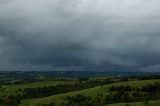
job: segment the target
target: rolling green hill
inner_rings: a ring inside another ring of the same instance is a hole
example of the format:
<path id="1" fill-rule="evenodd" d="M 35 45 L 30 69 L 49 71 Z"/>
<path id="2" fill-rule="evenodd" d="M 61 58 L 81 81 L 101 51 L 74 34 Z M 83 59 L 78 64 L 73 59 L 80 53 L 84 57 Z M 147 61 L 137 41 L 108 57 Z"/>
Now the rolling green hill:
<path id="1" fill-rule="evenodd" d="M 83 94 L 88 96 L 92 96 L 93 97 L 97 95 L 97 93 L 102 93 L 103 95 L 107 95 L 109 94 L 108 89 L 112 86 L 127 85 L 129 85 L 133 87 L 140 87 L 144 85 L 151 84 L 156 82 L 160 82 L 160 80 L 140 80 L 135 81 L 121 82 L 120 83 L 110 84 L 102 86 L 100 86 L 84 90 L 77 91 L 65 93 L 64 94 L 60 94 L 47 97 L 35 99 L 25 100 L 23 100 L 19 106 L 37 106 L 39 104 L 47 104 L 53 102 L 57 105 L 55 106 L 59 106 L 62 101 L 64 102 L 64 98 L 68 96 L 73 96 L 79 94 Z M 111 106 L 122 106 L 125 104 L 123 103 L 119 104 L 115 105 L 117 104 L 108 105 Z M 141 103 L 142 102 L 138 102 L 136 106 L 139 106 Z"/>
<path id="2" fill-rule="evenodd" d="M 29 83 L 25 84 L 21 84 L 9 85 L 5 85 L 0 88 L 0 96 L 6 95 L 10 94 L 19 93 L 18 90 L 18 89 L 33 88 L 42 87 L 53 86 L 67 84 L 71 85 L 69 84 L 74 84 L 78 81 L 75 80 L 71 80 L 73 81 L 44 81 Z"/>

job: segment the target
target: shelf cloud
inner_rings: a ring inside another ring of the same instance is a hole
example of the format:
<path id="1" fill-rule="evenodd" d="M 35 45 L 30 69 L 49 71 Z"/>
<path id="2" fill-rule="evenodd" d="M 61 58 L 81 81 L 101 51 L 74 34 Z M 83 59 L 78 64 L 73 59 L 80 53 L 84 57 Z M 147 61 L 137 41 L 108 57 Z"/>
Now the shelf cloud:
<path id="1" fill-rule="evenodd" d="M 0 71 L 11 70 L 61 70 L 105 70 L 103 71 L 112 70 L 134 70 L 153 71 L 158 69 L 160 65 L 160 6 L 160 0 L 150 1 L 152 0 L 1 0 L 0 3 Z"/>

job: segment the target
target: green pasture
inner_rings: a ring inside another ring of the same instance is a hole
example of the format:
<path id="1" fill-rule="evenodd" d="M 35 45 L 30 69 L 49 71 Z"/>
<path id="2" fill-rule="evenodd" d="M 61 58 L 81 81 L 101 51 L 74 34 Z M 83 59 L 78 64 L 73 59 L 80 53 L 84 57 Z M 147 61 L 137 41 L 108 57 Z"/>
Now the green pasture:
<path id="1" fill-rule="evenodd" d="M 39 104 L 47 104 L 52 102 L 56 103 L 56 106 L 59 106 L 62 101 L 64 101 L 64 98 L 67 96 L 71 96 L 79 94 L 83 94 L 86 95 L 95 97 L 94 96 L 98 94 L 96 93 L 101 93 L 105 95 L 109 94 L 108 89 L 112 86 L 124 85 L 128 85 L 136 87 L 140 87 L 144 85 L 151 84 L 156 82 L 160 82 L 160 79 L 156 79 L 158 80 L 141 80 L 133 81 L 123 82 L 111 84 L 106 85 L 102 86 L 100 86 L 84 90 L 77 91 L 65 93 L 51 96 L 42 98 L 34 99 L 27 100 L 23 100 L 19 106 L 37 106 Z M 121 104 L 114 104 L 108 106 L 124 106 L 124 103 L 119 103 Z M 140 106 L 141 104 L 141 102 L 137 103 L 138 104 L 133 106 Z"/>

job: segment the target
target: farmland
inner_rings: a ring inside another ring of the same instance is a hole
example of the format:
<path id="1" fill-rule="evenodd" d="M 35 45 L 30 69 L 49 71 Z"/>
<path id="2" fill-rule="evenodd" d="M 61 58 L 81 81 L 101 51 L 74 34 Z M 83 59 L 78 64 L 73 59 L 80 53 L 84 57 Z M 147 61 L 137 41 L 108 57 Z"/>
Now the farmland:
<path id="1" fill-rule="evenodd" d="M 96 97 L 98 93 L 101 94 L 103 94 L 103 96 L 106 95 L 110 94 L 109 93 L 108 91 L 109 87 L 114 86 L 124 85 L 128 85 L 136 87 L 140 87 L 148 84 L 152 84 L 156 82 L 160 82 L 160 80 L 146 80 L 142 81 L 136 81 L 122 82 L 113 84 L 105 85 L 102 87 L 100 86 L 84 90 L 72 92 L 67 93 L 63 94 L 56 95 L 48 97 L 36 99 L 24 100 L 20 106 L 37 106 L 39 104 L 47 104 L 52 102 L 53 101 L 55 102 L 57 106 L 59 105 L 60 106 L 60 103 L 65 100 L 63 99 L 66 98 L 68 96 L 72 96 L 80 94 L 85 94 L 83 95 L 89 96 Z M 110 106 L 114 106 L 115 105 L 113 104 Z M 138 106 L 139 103 L 137 103 L 137 106 Z M 119 106 L 119 104 L 117 105 L 115 104 L 117 106 Z M 123 105 L 123 103 L 120 104 Z"/>
<path id="2" fill-rule="evenodd" d="M 19 76 L 19 78 L 10 77 L 10 79 L 1 79 L 3 83 L 1 83 L 0 88 L 0 102 L 1 106 L 144 106 L 159 106 L 160 102 L 159 103 L 160 97 L 160 76 L 151 74 L 151 75 L 136 76 L 124 75 L 120 75 L 98 76 L 100 75 L 94 76 L 84 76 L 86 77 L 78 76 L 73 77 L 71 76 L 58 76 L 43 74 L 39 75 L 36 77 L 30 74 L 27 80 L 26 76 L 24 79 Z M 8 74 L 3 74 L 6 75 Z"/>

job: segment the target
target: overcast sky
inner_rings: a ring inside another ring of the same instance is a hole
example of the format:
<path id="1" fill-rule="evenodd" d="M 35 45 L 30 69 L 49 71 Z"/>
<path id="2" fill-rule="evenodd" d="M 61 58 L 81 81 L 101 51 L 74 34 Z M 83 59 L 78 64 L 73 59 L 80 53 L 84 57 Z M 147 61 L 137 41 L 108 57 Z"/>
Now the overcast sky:
<path id="1" fill-rule="evenodd" d="M 0 0 L 0 70 L 23 70 L 27 71 L 34 70 L 71 70 L 101 70 L 105 71 L 112 70 L 132 70 L 155 71 L 160 71 L 160 4 L 160 0 Z"/>

